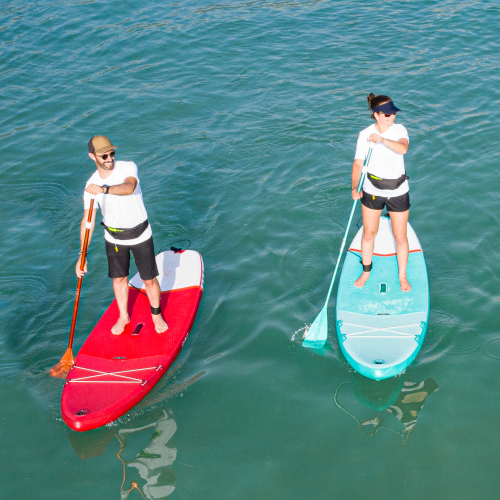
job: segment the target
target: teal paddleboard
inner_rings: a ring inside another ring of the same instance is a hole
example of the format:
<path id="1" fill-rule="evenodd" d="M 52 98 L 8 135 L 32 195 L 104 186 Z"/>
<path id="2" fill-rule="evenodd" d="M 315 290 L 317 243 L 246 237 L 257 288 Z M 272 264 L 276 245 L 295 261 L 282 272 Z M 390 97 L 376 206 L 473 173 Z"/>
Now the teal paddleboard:
<path id="1" fill-rule="evenodd" d="M 352 242 L 346 256 L 339 282 L 336 305 L 336 330 L 342 352 L 349 363 L 358 373 L 375 380 L 385 379 L 397 375 L 405 370 L 416 357 L 422 345 L 427 329 L 430 307 L 430 296 L 427 270 L 423 252 L 415 232 L 408 222 L 408 238 L 410 250 L 407 268 L 407 277 L 412 287 L 410 292 L 402 292 L 399 284 L 395 241 L 393 235 L 389 215 L 385 214 L 380 220 L 379 232 L 376 237 L 370 278 L 362 288 L 355 287 L 354 282 L 361 274 L 361 242 L 363 227 L 359 230 Z"/>

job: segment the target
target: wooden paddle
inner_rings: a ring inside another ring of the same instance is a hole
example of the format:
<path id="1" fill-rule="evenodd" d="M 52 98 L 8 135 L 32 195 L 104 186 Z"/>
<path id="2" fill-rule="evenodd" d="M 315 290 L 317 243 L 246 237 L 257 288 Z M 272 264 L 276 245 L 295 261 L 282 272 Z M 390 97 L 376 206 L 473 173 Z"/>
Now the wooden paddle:
<path id="1" fill-rule="evenodd" d="M 325 303 L 322 309 L 312 324 L 307 331 L 302 344 L 304 347 L 317 348 L 322 348 L 327 340 L 328 330 L 328 325 L 327 308 L 339 266 L 346 241 L 358 199 L 355 199 L 353 204 L 348 224 L 345 232 L 334 272 Z M 369 150 L 362 169 L 362 174 L 358 184 L 357 193 L 361 192 L 372 152 L 373 146 L 370 146 Z"/>
<path id="2" fill-rule="evenodd" d="M 78 278 L 72 321 L 71 330 L 68 345 L 68 347 L 60 362 L 50 369 L 50 376 L 59 378 L 66 379 L 74 363 L 72 351 L 72 346 L 73 342 L 79 303 L 81 289 L 83 277 Z M 83 271 L 85 267 L 87 253 L 90 237 L 91 224 L 93 212 L 94 198 L 92 198 L 88 214 L 88 218 L 86 224 L 86 229 L 80 267 L 80 271 Z"/>

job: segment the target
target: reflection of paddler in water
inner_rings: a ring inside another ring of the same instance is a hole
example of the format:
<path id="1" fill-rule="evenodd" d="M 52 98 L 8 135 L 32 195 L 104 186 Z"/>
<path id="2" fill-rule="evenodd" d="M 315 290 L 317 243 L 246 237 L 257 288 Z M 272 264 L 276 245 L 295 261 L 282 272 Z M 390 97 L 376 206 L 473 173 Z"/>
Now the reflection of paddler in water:
<path id="1" fill-rule="evenodd" d="M 175 489 L 177 481 L 176 473 L 172 466 L 176 459 L 177 449 L 168 445 L 177 428 L 172 412 L 162 409 L 149 412 L 146 416 L 135 419 L 135 425 L 132 429 L 123 426 L 118 430 L 114 428 L 103 428 L 93 432 L 83 434 L 72 432 L 67 435 L 77 455 L 83 460 L 102 455 L 106 447 L 115 436 L 121 446 L 117 454 L 123 465 L 123 479 L 120 489 L 121 500 L 126 500 L 135 489 L 141 495 L 136 497 L 156 500 L 167 499 Z M 137 441 L 144 443 L 149 436 L 149 443 L 137 453 Z M 143 424 L 137 428 L 139 421 Z"/>
<path id="2" fill-rule="evenodd" d="M 163 410 L 164 416 L 154 423 L 135 429 L 122 429 L 117 433 L 117 437 L 121 444 L 121 448 L 117 455 L 123 463 L 123 481 L 121 487 L 121 500 L 127 499 L 132 490 L 137 489 L 145 499 L 167 499 L 175 489 L 177 481 L 175 470 L 171 467 L 176 458 L 177 448 L 166 446 L 177 430 L 176 421 Z M 125 460 L 122 456 L 127 446 L 127 439 L 131 434 L 153 430 L 148 446 L 144 448 L 131 460 Z M 138 481 L 131 481 L 130 485 L 126 485 L 127 467 L 137 469 L 138 474 L 145 482 L 141 488 Z"/>
<path id="3" fill-rule="evenodd" d="M 120 488 L 121 500 L 133 497 L 160 500 L 166 500 L 176 487 L 177 479 L 173 464 L 176 459 L 177 449 L 171 445 L 167 446 L 178 428 L 172 411 L 164 408 L 153 410 L 148 410 L 145 415 L 135 417 L 131 424 L 120 424 L 120 428 L 112 427 L 105 427 L 86 433 L 72 432 L 68 434 L 68 438 L 75 452 L 80 459 L 84 460 L 102 455 L 106 447 L 115 436 L 121 447 L 117 454 L 123 466 L 123 480 Z M 142 407 L 156 404 L 185 390 L 206 372 L 200 372 L 189 380 L 171 385 L 168 381 L 141 405 Z M 144 444 L 149 437 L 147 445 L 138 452 L 137 442 Z M 169 372 L 172 377 L 182 365 L 178 365 Z M 192 465 L 176 462 L 182 466 L 194 467 Z M 134 496 L 133 490 L 137 490 Z"/>
<path id="4" fill-rule="evenodd" d="M 336 405 L 351 416 L 357 421 L 360 428 L 371 428 L 370 436 L 374 436 L 382 428 L 388 429 L 403 436 L 403 445 L 407 440 L 409 435 L 416 425 L 418 414 L 423 408 L 426 398 L 439 389 L 437 384 L 431 377 L 421 382 L 415 383 L 403 375 L 380 381 L 375 381 L 364 377 L 354 372 L 352 378 L 353 392 L 355 399 L 367 407 L 380 413 L 360 420 L 342 404 L 339 401 L 339 392 L 343 386 L 350 383 L 346 382 L 339 385 L 334 397 Z M 394 416 L 399 422 L 400 431 L 393 429 Z M 390 413 L 393 417 L 381 416 L 383 411 Z M 342 399 L 346 398 L 347 394 L 343 394 Z M 357 411 L 362 414 L 362 409 Z M 387 422 L 383 423 L 385 418 Z"/>

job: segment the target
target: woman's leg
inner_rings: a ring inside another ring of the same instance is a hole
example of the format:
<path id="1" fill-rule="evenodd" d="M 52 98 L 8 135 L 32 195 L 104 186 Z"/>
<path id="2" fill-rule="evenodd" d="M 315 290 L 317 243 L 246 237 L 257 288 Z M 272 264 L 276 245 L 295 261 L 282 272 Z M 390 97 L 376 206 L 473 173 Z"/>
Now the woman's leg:
<path id="1" fill-rule="evenodd" d="M 407 236 L 407 224 L 409 216 L 409 210 L 402 212 L 390 212 L 390 217 L 393 233 L 396 243 L 397 257 L 399 272 L 399 279 L 402 292 L 411 290 L 411 287 L 407 279 L 406 273 L 409 251 L 409 246 Z"/>
<path id="2" fill-rule="evenodd" d="M 363 230 L 363 235 L 361 245 L 362 261 L 364 265 L 368 265 L 372 263 L 375 238 L 378 232 L 380 217 L 382 210 L 377 210 L 368 208 L 362 204 Z M 362 272 L 361 276 L 354 283 L 356 287 L 363 287 L 370 275 L 370 272 Z"/>

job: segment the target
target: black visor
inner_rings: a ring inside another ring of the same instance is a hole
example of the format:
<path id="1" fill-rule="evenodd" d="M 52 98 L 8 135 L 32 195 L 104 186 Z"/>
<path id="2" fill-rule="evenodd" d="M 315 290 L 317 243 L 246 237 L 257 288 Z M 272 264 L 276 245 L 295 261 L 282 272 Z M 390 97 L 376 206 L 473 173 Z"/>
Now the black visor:
<path id="1" fill-rule="evenodd" d="M 394 105 L 393 101 L 390 101 L 378 106 L 374 108 L 372 108 L 372 112 L 381 112 L 389 115 L 401 111 L 401 110 Z"/>

